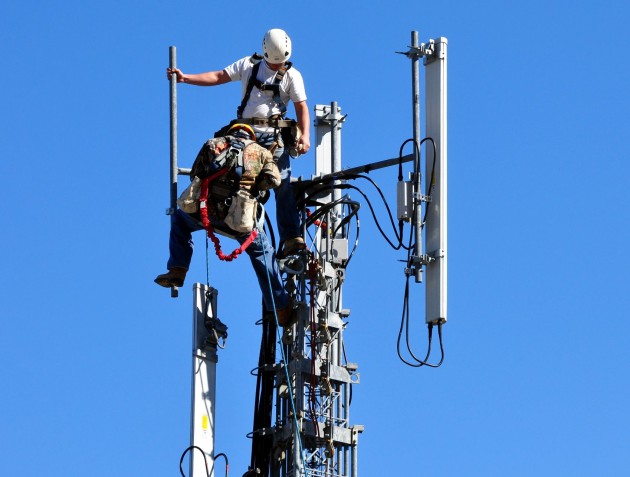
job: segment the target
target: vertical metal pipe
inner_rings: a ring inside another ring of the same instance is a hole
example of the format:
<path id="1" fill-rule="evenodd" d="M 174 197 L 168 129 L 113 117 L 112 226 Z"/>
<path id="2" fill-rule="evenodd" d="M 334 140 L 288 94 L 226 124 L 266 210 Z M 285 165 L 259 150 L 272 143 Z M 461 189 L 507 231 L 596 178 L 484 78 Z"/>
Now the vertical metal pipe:
<path id="1" fill-rule="evenodd" d="M 292 454 L 293 460 L 293 468 L 294 470 L 293 475 L 300 477 L 303 477 L 303 473 L 301 471 L 300 459 L 299 442 L 300 437 L 299 434 L 299 429 L 298 429 L 294 419 L 292 419 L 294 428 L 293 437 L 292 449 L 293 455 Z M 299 408 L 295 410 L 299 412 Z"/>
<path id="2" fill-rule="evenodd" d="M 340 136 L 339 110 L 337 102 L 333 101 L 331 104 L 331 147 L 332 157 L 331 170 L 333 173 L 341 170 L 341 159 Z M 341 206 L 339 205 L 334 208 L 333 224 L 336 225 L 340 219 L 341 215 Z M 334 202 L 341 197 L 341 191 L 338 189 L 334 189 L 332 198 Z M 334 184 L 338 185 L 340 181 L 335 181 Z"/>
<path id="3" fill-rule="evenodd" d="M 352 477 L 358 477 L 358 447 L 356 443 L 355 443 L 351 446 L 352 468 Z"/>
<path id="4" fill-rule="evenodd" d="M 338 172 L 341 168 L 341 156 L 340 152 L 339 129 L 339 110 L 337 102 L 333 101 L 331 104 L 331 147 L 332 151 L 331 168 L 332 172 Z M 336 191 L 338 195 L 341 192 Z"/>
<path id="5" fill-rule="evenodd" d="M 338 394 L 337 397 L 337 410 L 336 414 L 337 420 L 336 425 L 346 428 L 345 419 L 344 399 L 343 390 L 344 383 L 336 383 L 335 389 Z M 343 348 L 343 328 L 338 331 L 336 343 L 337 353 L 335 364 L 337 367 L 341 368 L 342 364 Z M 341 448 L 339 448 L 337 452 L 338 467 L 340 476 L 342 471 L 341 462 Z M 341 309 L 341 302 L 339 305 L 339 309 Z"/>
<path id="6" fill-rule="evenodd" d="M 342 170 L 341 161 L 340 128 L 341 128 L 340 115 L 337 102 L 333 101 L 331 104 L 331 128 L 332 172 L 338 172 Z M 341 331 L 339 331 L 331 344 L 331 353 L 329 363 L 329 370 L 331 365 L 339 366 L 340 362 L 341 348 Z M 337 395 L 336 407 L 331 403 L 330 410 L 331 420 L 330 422 L 333 427 L 338 423 L 337 419 L 342 416 L 341 405 L 341 400 L 339 395 Z M 341 309 L 341 290 L 339 289 L 338 293 L 332 293 L 333 302 L 330 311 L 337 312 Z M 342 217 L 342 205 L 336 205 L 333 210 L 333 214 L 332 223 L 334 228 L 338 224 Z M 341 471 L 339 448 L 332 459 L 333 463 L 333 472 L 338 476 Z M 341 190 L 334 188 L 332 200 L 335 201 L 341 198 Z M 339 277 L 335 275 L 334 279 L 335 289 L 339 284 Z M 334 392 L 339 393 L 340 389 L 339 384 L 334 384 Z M 336 233 L 333 240 L 337 237 L 342 237 L 341 233 Z M 332 257 L 332 250 L 329 249 L 329 261 Z M 334 184 L 338 185 L 341 181 L 335 181 Z"/>
<path id="7" fill-rule="evenodd" d="M 306 192 L 303 192 L 301 196 L 302 202 L 304 205 L 300 211 L 301 227 L 301 231 L 302 237 L 307 237 L 306 214 Z M 305 280 L 299 280 L 299 294 L 301 298 L 302 302 L 306 303 L 307 293 Z"/>
<path id="8" fill-rule="evenodd" d="M 350 399 L 349 401 L 350 384 L 344 382 L 344 411 L 345 427 L 348 428 L 350 427 Z M 349 446 L 345 445 L 343 449 L 344 457 L 344 476 L 349 476 Z"/>
<path id="9" fill-rule="evenodd" d="M 414 189 L 415 193 L 414 200 L 415 205 L 414 222 L 416 240 L 414 254 L 416 258 L 421 258 L 423 248 L 422 239 L 422 217 L 421 184 L 422 178 L 420 166 L 420 85 L 419 59 L 419 55 L 414 55 L 412 59 L 413 116 L 414 164 L 414 177 L 415 185 Z M 422 265 L 417 262 L 415 270 L 415 279 L 416 283 L 422 282 Z M 411 36 L 412 48 L 414 49 L 419 46 L 418 39 L 418 31 L 412 31 Z"/>
<path id="10" fill-rule="evenodd" d="M 172 75 L 170 79 L 170 203 L 168 213 L 170 215 L 175 213 L 177 197 L 177 177 L 178 173 L 177 158 L 177 75 Z M 176 47 L 172 45 L 169 49 L 169 64 L 170 68 L 176 68 Z"/>

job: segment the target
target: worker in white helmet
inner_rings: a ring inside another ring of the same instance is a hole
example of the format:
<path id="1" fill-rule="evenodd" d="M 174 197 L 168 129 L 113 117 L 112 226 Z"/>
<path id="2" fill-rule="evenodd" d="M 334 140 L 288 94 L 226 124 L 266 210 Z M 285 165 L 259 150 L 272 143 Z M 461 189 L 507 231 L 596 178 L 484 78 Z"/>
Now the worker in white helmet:
<path id="1" fill-rule="evenodd" d="M 281 174 L 282 184 L 275 190 L 278 231 L 285 256 L 305 248 L 305 243 L 301 235 L 299 215 L 290 184 L 291 171 L 290 164 L 290 155 L 296 157 L 307 152 L 310 147 L 310 120 L 304 83 L 301 73 L 288 62 L 292 52 L 291 40 L 285 31 L 278 29 L 270 29 L 264 36 L 262 44 L 263 54 L 244 57 L 221 70 L 195 74 L 186 74 L 177 68 L 167 68 L 167 78 L 176 73 L 178 82 L 201 86 L 213 86 L 239 80 L 242 82 L 242 101 L 237 111 L 238 123 L 250 124 L 255 130 L 258 143 L 272 151 Z M 293 102 L 297 121 L 297 128 L 291 126 L 296 122 L 285 120 L 286 108 L 289 101 Z M 221 136 L 222 130 L 216 133 Z"/>

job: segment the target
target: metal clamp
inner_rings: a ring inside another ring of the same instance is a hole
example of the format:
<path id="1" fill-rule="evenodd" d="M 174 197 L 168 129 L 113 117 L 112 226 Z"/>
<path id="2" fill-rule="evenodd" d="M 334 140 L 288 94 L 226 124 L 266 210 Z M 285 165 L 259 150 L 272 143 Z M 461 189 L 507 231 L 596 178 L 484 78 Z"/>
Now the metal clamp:
<path id="1" fill-rule="evenodd" d="M 419 59 L 417 58 L 432 56 L 435 52 L 435 41 L 431 38 L 428 43 L 422 43 L 418 46 L 408 46 L 409 50 L 406 52 L 395 52 L 398 54 L 402 54 L 406 56 L 411 59 Z"/>
<path id="2" fill-rule="evenodd" d="M 315 118 L 319 121 L 324 123 L 331 124 L 336 121 L 338 123 L 343 123 L 349 114 L 342 115 L 337 111 L 334 115 L 330 109 L 326 107 L 323 111 L 327 111 L 323 116 Z"/>
<path id="3" fill-rule="evenodd" d="M 436 250 L 428 253 L 428 255 L 431 259 L 431 261 L 446 257 L 445 256 L 445 251 L 442 249 L 438 249 Z"/>
<path id="4" fill-rule="evenodd" d="M 429 203 L 432 199 L 431 195 L 425 195 L 421 193 L 417 192 L 413 194 L 413 197 L 416 201 Z"/>
<path id="5" fill-rule="evenodd" d="M 217 318 L 207 317 L 204 321 L 204 325 L 208 334 L 206 337 L 206 344 L 211 346 L 214 345 L 218 346 L 223 349 L 225 345 L 228 336 L 227 329 L 228 327 Z"/>
<path id="6" fill-rule="evenodd" d="M 404 269 L 405 276 L 409 276 L 414 275 L 417 268 L 422 266 L 427 265 L 433 262 L 440 257 L 436 257 L 434 253 L 430 254 L 425 254 L 418 256 L 412 256 L 410 261 L 412 266 Z"/>

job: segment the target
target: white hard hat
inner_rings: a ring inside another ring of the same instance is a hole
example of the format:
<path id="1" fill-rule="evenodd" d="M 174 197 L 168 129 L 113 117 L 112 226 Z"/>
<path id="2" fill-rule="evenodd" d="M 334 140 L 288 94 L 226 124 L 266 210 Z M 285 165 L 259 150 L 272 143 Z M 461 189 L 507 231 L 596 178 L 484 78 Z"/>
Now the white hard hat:
<path id="1" fill-rule="evenodd" d="M 264 58 L 270 63 L 277 64 L 283 63 L 289 59 L 291 55 L 291 40 L 285 31 L 280 29 L 270 29 L 265 35 L 263 39 L 262 46 Z"/>

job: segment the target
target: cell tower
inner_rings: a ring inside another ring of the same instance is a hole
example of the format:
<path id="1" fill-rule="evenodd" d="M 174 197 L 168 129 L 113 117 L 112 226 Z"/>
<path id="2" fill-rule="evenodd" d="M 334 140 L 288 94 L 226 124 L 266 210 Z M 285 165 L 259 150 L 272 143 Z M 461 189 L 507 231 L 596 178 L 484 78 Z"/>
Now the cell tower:
<path id="1" fill-rule="evenodd" d="M 350 410 L 352 387 L 360 383 L 357 363 L 347 362 L 344 334 L 351 331 L 347 320 L 350 314 L 342 301 L 347 267 L 357 246 L 350 247 L 349 224 L 360 208 L 360 203 L 350 198 L 347 183 L 373 170 L 413 162 L 413 172 L 407 182 L 399 176 L 397 207 L 400 230 L 404 221 L 414 228 L 414 241 L 408 244 L 407 277 L 425 283 L 425 320 L 429 328 L 429 340 L 433 325 L 438 326 L 441 347 L 441 326 L 447 319 L 447 39 L 442 37 L 419 45 L 417 32 L 412 32 L 412 43 L 405 55 L 412 62 L 413 154 L 343 170 L 341 159 L 341 130 L 346 118 L 337 103 L 315 106 L 316 151 L 315 174 L 309 179 L 300 178 L 292 184 L 299 195 L 304 237 L 309 238 L 309 252 L 280 260 L 286 287 L 295 306 L 295 317 L 290 326 L 279 328 L 274 320 L 264 319 L 259 322 L 262 330 L 254 408 L 254 425 L 251 433 L 252 451 L 249 469 L 243 476 L 282 477 L 359 477 L 358 443 L 365 426 L 352 423 Z M 215 459 L 225 454 L 214 454 L 214 405 L 217 352 L 227 336 L 227 329 L 217 318 L 217 293 L 212 287 L 196 283 L 194 287 L 193 315 L 191 435 L 189 477 L 214 476 Z M 424 63 L 425 137 L 420 136 L 420 58 Z M 172 201 L 177 191 L 177 175 L 190 172 L 176 166 L 176 146 L 172 146 L 171 173 Z M 424 175 L 421 171 L 421 145 L 429 144 Z M 407 364 L 418 367 L 428 363 L 425 359 L 412 358 Z M 174 67 L 174 52 L 172 48 L 170 64 Z"/>

